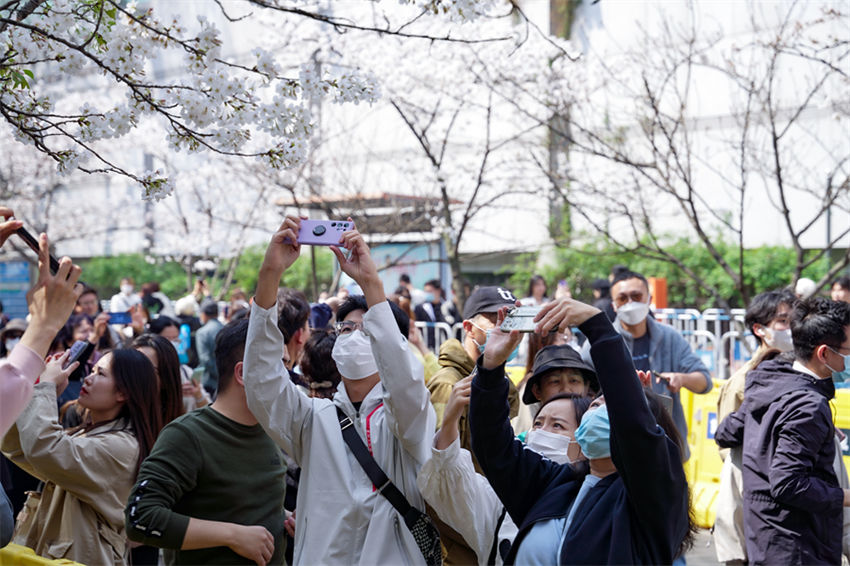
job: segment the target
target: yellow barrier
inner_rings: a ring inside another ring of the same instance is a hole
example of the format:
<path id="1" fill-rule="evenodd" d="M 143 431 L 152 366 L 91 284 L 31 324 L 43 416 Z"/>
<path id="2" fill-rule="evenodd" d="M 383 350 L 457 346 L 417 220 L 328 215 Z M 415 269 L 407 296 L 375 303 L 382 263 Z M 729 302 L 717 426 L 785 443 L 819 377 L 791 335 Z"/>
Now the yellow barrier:
<path id="1" fill-rule="evenodd" d="M 38 556 L 31 548 L 11 543 L 0 549 L 0 566 L 57 566 L 61 565 L 66 566 L 85 566 L 80 563 L 65 559 L 51 559 Z"/>
<path id="2" fill-rule="evenodd" d="M 850 389 L 836 389 L 836 397 L 830 404 L 833 414 L 833 421 L 836 427 L 840 428 L 844 434 L 848 436 L 848 445 L 850 445 Z M 850 448 L 843 450 L 843 457 L 846 468 L 850 471 Z"/>
<path id="3" fill-rule="evenodd" d="M 692 501 L 696 522 L 700 527 L 707 528 L 713 526 L 715 515 L 714 506 L 719 488 L 720 474 L 722 464 L 714 438 L 717 425 L 717 401 L 723 380 L 714 380 L 714 386 L 708 394 L 697 395 L 683 388 L 679 393 L 688 426 L 688 442 L 691 454 L 685 465 L 686 472 L 692 493 Z"/>
<path id="4" fill-rule="evenodd" d="M 697 395 L 683 388 L 679 393 L 688 425 L 688 440 L 691 456 L 685 467 L 692 494 L 692 500 L 696 522 L 700 527 L 709 528 L 713 525 L 715 518 L 715 504 L 719 488 L 722 463 L 714 437 L 717 426 L 717 402 L 720 390 L 724 380 L 715 379 L 713 389 L 707 395 Z M 837 389 L 835 399 L 831 404 L 835 425 L 850 437 L 850 389 Z M 850 471 L 850 450 L 844 450 L 843 456 L 846 465 Z"/>
<path id="5" fill-rule="evenodd" d="M 525 375 L 525 366 L 515 365 L 506 365 L 506 372 L 509 378 L 515 386 L 520 382 Z"/>

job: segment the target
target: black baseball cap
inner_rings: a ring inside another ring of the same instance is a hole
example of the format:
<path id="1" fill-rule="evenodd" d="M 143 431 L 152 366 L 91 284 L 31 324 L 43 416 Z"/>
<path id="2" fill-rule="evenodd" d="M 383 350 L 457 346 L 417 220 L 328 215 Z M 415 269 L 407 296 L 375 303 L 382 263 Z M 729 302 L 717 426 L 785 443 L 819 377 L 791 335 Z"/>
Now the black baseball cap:
<path id="1" fill-rule="evenodd" d="M 532 391 L 534 383 L 538 383 L 543 374 L 554 369 L 572 368 L 580 370 L 584 379 L 588 383 L 591 390 L 599 391 L 598 380 L 594 369 L 581 358 L 580 354 L 569 345 L 551 345 L 540 349 L 535 357 L 531 375 L 526 383 L 522 399 L 523 403 L 529 405 L 538 402 Z"/>
<path id="2" fill-rule="evenodd" d="M 478 287 L 471 295 L 464 304 L 463 315 L 464 320 L 468 320 L 478 314 L 485 313 L 494 313 L 504 306 L 515 306 L 517 299 L 509 290 L 502 287 L 494 286 Z"/>

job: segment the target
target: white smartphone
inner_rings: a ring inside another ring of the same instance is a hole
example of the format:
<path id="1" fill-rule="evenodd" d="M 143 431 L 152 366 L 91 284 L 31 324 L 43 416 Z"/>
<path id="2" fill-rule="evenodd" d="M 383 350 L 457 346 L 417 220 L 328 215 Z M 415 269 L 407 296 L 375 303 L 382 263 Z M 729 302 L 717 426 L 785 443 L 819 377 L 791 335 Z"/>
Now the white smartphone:
<path id="1" fill-rule="evenodd" d="M 509 332 L 515 330 L 524 333 L 529 333 L 534 331 L 536 324 L 533 320 L 541 310 L 543 306 L 522 306 L 515 307 L 509 311 L 505 319 L 500 327 L 501 331 Z"/>

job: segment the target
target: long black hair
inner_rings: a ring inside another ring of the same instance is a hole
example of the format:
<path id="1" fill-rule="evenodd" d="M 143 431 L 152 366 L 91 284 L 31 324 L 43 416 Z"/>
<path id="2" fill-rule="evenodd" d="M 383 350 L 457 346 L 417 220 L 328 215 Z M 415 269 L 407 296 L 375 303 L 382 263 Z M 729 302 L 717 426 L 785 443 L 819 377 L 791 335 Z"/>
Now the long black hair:
<path id="1" fill-rule="evenodd" d="M 548 286 L 545 279 L 542 275 L 536 274 L 531 277 L 529 281 L 527 296 L 529 297 L 533 297 L 533 293 L 534 287 L 537 282 L 543 282 L 544 286 L 544 291 L 543 296 L 545 297 L 548 292 Z"/>
<path id="2" fill-rule="evenodd" d="M 137 349 L 144 347 L 149 347 L 156 353 L 157 365 L 156 369 L 158 377 L 160 405 L 162 412 L 162 425 L 167 424 L 185 412 L 182 397 L 182 383 L 179 358 L 175 348 L 167 339 L 157 334 L 145 333 L 135 338 L 132 343 L 132 348 Z"/>
<path id="3" fill-rule="evenodd" d="M 110 365 L 116 390 L 124 395 L 126 399 L 118 416 L 127 420 L 137 439 L 139 446 L 139 454 L 135 470 L 136 475 L 142 463 L 149 454 L 162 427 L 162 421 L 155 369 L 149 359 L 137 349 L 113 349 Z"/>
<path id="4" fill-rule="evenodd" d="M 680 454 L 684 455 L 684 441 L 670 413 L 665 407 L 661 400 L 661 396 L 649 390 L 644 389 L 649 408 L 657 423 L 664 431 L 666 436 L 679 447 Z M 675 557 L 683 556 L 693 546 L 698 529 L 695 519 L 691 498 L 691 493 L 690 486 L 686 484 L 688 491 L 688 528 L 684 537 L 678 547 Z"/>

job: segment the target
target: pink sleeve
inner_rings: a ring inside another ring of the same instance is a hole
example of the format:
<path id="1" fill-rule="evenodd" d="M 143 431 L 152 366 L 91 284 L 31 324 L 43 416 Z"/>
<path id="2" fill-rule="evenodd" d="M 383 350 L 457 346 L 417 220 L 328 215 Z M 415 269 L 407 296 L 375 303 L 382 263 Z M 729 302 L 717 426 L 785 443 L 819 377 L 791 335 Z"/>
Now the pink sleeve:
<path id="1" fill-rule="evenodd" d="M 6 359 L 0 360 L 0 436 L 5 434 L 28 403 L 32 395 L 33 385 L 44 368 L 44 362 L 33 350 L 23 344 L 18 343 L 14 348 L 11 353 Z"/>

